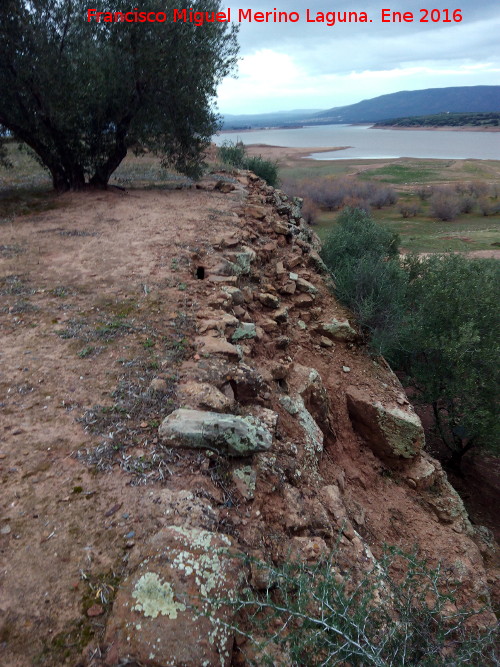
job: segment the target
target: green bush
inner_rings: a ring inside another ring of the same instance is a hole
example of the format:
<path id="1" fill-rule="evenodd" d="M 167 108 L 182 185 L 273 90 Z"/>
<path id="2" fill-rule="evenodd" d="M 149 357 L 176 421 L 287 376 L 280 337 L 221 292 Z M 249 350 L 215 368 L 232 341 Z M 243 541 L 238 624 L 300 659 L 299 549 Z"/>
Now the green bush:
<path id="1" fill-rule="evenodd" d="M 432 406 L 439 436 L 450 451 L 452 464 L 459 467 L 463 455 L 474 446 L 483 446 L 500 452 L 500 434 L 497 416 L 499 379 L 500 346 L 498 335 L 500 320 L 499 298 L 500 266 L 497 260 L 478 259 L 470 260 L 460 255 L 434 256 L 423 258 L 408 258 L 405 267 L 409 280 L 406 292 L 406 312 L 400 348 L 388 356 L 394 366 L 406 372 L 408 382 L 418 388 L 417 399 Z"/>
<path id="2" fill-rule="evenodd" d="M 481 633 L 473 630 L 470 621 L 478 612 L 457 608 L 453 589 L 440 568 L 432 569 L 415 555 L 407 555 L 395 549 L 388 549 L 384 558 L 370 568 L 361 580 L 353 581 L 348 572 L 340 572 L 335 563 L 335 554 L 315 565 L 290 560 L 283 565 L 275 568 L 254 561 L 254 568 L 260 566 L 271 580 L 269 587 L 261 595 L 248 587 L 239 599 L 229 602 L 241 612 L 237 630 L 257 645 L 254 653 L 256 660 L 248 656 L 251 665 L 276 664 L 275 657 L 280 655 L 280 663 L 297 667 L 348 664 L 353 667 L 376 666 L 467 666 L 471 664 L 486 666 L 495 664 L 494 629 Z M 392 571 L 401 573 L 398 577 L 393 576 Z"/>
<path id="3" fill-rule="evenodd" d="M 406 285 L 406 274 L 399 265 L 398 258 L 399 237 L 390 231 L 374 222 L 372 218 L 360 209 L 346 209 L 339 217 L 337 224 L 328 235 L 322 247 L 322 257 L 334 280 L 335 292 L 339 299 L 353 311 L 366 336 L 371 349 L 377 353 L 386 354 L 396 346 L 404 311 L 404 300 Z"/>
<path id="4" fill-rule="evenodd" d="M 264 180 L 269 185 L 275 188 L 278 184 L 278 167 L 276 162 L 274 161 L 265 160 L 262 156 L 255 156 L 253 157 L 248 157 L 245 162 L 245 168 L 248 169 Z"/>
<path id="5" fill-rule="evenodd" d="M 460 255 L 431 256 L 427 258 L 409 257 L 402 264 L 397 253 L 398 239 L 359 209 L 346 209 L 324 243 L 322 257 L 333 277 L 336 296 L 355 313 L 372 350 L 386 356 L 394 368 L 406 374 L 405 384 L 416 388 L 415 400 L 432 406 L 437 434 L 449 451 L 448 464 L 459 470 L 464 453 L 477 446 L 500 452 L 500 432 L 497 418 L 500 350 L 498 335 L 500 320 L 499 302 L 500 266 L 497 260 L 470 260 Z"/>
<path id="6" fill-rule="evenodd" d="M 233 168 L 243 169 L 247 169 L 251 171 L 261 178 L 265 180 L 267 184 L 275 188 L 278 184 L 278 169 L 277 162 L 266 160 L 260 156 L 251 157 L 247 155 L 246 148 L 241 141 L 235 143 L 227 139 L 218 149 L 218 156 L 222 163 Z"/>
<path id="7" fill-rule="evenodd" d="M 237 168 L 244 168 L 246 157 L 246 150 L 244 144 L 239 141 L 235 143 L 227 139 L 218 149 L 218 157 L 223 164 Z"/>

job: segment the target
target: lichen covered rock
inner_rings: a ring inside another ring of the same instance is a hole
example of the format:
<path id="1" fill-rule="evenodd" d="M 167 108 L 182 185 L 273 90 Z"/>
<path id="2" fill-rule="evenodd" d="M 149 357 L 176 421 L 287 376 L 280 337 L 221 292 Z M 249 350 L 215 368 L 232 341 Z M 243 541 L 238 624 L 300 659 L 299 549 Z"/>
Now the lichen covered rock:
<path id="1" fill-rule="evenodd" d="M 389 407 L 383 405 L 378 401 L 373 401 L 362 392 L 354 387 L 349 387 L 346 393 L 349 415 L 354 428 L 364 439 L 378 457 L 385 460 L 398 459 L 410 459 L 418 455 L 424 444 L 424 432 L 419 418 L 413 410 L 408 406 L 404 409 L 396 405 Z"/>
<path id="2" fill-rule="evenodd" d="M 122 584 L 116 598 L 106 632 L 105 643 L 108 647 L 105 665 L 125 664 L 125 659 L 140 664 L 153 666 L 181 665 L 188 667 L 219 665 L 223 667 L 230 664 L 234 634 L 224 625 L 231 622 L 233 609 L 221 601 L 234 598 L 241 583 L 242 563 L 229 537 L 204 530 L 191 528 L 168 527 L 163 529 L 131 556 L 132 573 Z"/>
<path id="3" fill-rule="evenodd" d="M 184 409 L 178 409 L 165 418 L 159 428 L 159 435 L 162 441 L 169 446 L 210 449 L 234 456 L 247 456 L 256 452 L 269 450 L 273 440 L 273 435 L 264 423 L 258 418 L 251 416 L 243 417 L 235 415 Z"/>

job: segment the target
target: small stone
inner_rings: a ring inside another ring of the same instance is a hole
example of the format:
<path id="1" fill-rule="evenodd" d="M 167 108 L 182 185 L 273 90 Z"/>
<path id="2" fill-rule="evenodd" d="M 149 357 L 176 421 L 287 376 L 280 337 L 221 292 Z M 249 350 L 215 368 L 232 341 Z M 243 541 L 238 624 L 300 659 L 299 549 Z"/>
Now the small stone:
<path id="1" fill-rule="evenodd" d="M 302 320 L 300 318 L 297 322 L 297 326 L 302 330 L 306 330 L 307 328 L 307 324 Z"/>
<path id="2" fill-rule="evenodd" d="M 276 267 L 276 274 L 277 276 L 281 276 L 285 274 L 286 272 L 283 262 L 279 261 L 281 262 L 277 262 Z"/>
<path id="3" fill-rule="evenodd" d="M 214 189 L 219 191 L 223 193 L 228 193 L 236 189 L 234 184 L 228 182 L 218 181 L 214 187 Z"/>
<path id="4" fill-rule="evenodd" d="M 303 259 L 302 255 L 292 255 L 294 256 L 289 257 L 286 262 L 288 269 L 290 270 L 296 267 L 302 263 Z"/>
<path id="5" fill-rule="evenodd" d="M 128 540 L 129 540 L 135 537 L 135 531 L 131 531 L 125 535 L 125 539 Z"/>
<path id="6" fill-rule="evenodd" d="M 7 535 L 11 533 L 11 526 L 9 525 L 4 525 L 0 530 L 0 534 L 5 535 Z"/>
<path id="7" fill-rule="evenodd" d="M 104 614 L 104 609 L 101 605 L 97 604 L 93 604 L 86 612 L 88 617 L 96 617 L 101 615 Z"/>
<path id="8" fill-rule="evenodd" d="M 154 378 L 151 382 L 148 389 L 150 393 L 168 393 L 168 386 L 165 380 L 161 378 Z"/>
<path id="9" fill-rule="evenodd" d="M 256 471 L 250 466 L 242 466 L 244 467 L 235 468 L 231 474 L 232 479 L 238 491 L 244 499 L 250 500 L 254 498 L 256 483 Z"/>
<path id="10" fill-rule="evenodd" d="M 291 272 L 289 274 L 289 279 L 293 281 L 297 281 L 299 277 L 299 275 L 297 273 Z"/>
<path id="11" fill-rule="evenodd" d="M 231 338 L 233 342 L 246 339 L 251 339 L 256 337 L 256 327 L 255 323 L 249 322 L 243 322 L 234 332 Z"/>
<path id="12" fill-rule="evenodd" d="M 244 417 L 235 415 L 182 409 L 178 409 L 164 419 L 159 429 L 159 437 L 170 446 L 207 449 L 213 449 L 232 456 L 248 456 L 256 452 L 269 450 L 273 440 L 272 434 L 261 419 L 250 416 Z"/>
<path id="13" fill-rule="evenodd" d="M 268 293 L 259 293 L 258 298 L 261 303 L 265 306 L 269 308 L 276 309 L 280 307 L 280 301 L 278 297 L 272 294 Z"/>
<path id="14" fill-rule="evenodd" d="M 286 349 L 289 345 L 291 341 L 290 337 L 285 336 L 281 336 L 276 339 L 276 347 L 279 349 Z"/>
<path id="15" fill-rule="evenodd" d="M 279 292 L 284 295 L 293 295 L 296 291 L 296 283 L 293 281 L 288 281 L 286 284 L 279 288 Z"/>
<path id="16" fill-rule="evenodd" d="M 356 331 L 351 326 L 347 319 L 339 320 L 334 318 L 327 322 L 320 322 L 317 326 L 317 330 L 324 335 L 329 337 L 333 340 L 351 342 L 355 340 L 357 336 Z"/>
<path id="17" fill-rule="evenodd" d="M 312 295 L 303 293 L 296 296 L 294 300 L 295 305 L 299 308 L 305 308 L 312 307 L 315 302 L 315 297 Z"/>
<path id="18" fill-rule="evenodd" d="M 277 309 L 273 317 L 274 320 L 279 323 L 283 323 L 287 321 L 288 319 L 288 309 L 287 307 L 284 307 Z"/>
<path id="19" fill-rule="evenodd" d="M 224 338 L 215 338 L 208 336 L 197 339 L 197 346 L 201 355 L 212 355 L 223 356 L 232 360 L 239 360 L 240 356 L 236 347 L 230 343 Z"/>
<path id="20" fill-rule="evenodd" d="M 320 339 L 320 345 L 325 348 L 333 348 L 334 344 L 330 339 L 325 337 L 326 336 L 321 336 Z M 348 367 L 344 367 L 344 371 L 346 368 Z"/>
<path id="21" fill-rule="evenodd" d="M 345 373 L 349 373 L 351 370 L 351 368 L 347 366 L 343 366 L 342 369 Z"/>
<path id="22" fill-rule="evenodd" d="M 230 298 L 232 303 L 235 305 L 239 305 L 243 304 L 245 300 L 243 293 L 239 288 L 231 286 L 227 286 L 222 288 L 223 293 Z"/>
<path id="23" fill-rule="evenodd" d="M 141 422 L 140 425 L 141 428 L 146 428 L 148 427 L 148 423 L 146 422 Z"/>
<path id="24" fill-rule="evenodd" d="M 297 289 L 301 292 L 303 292 L 311 294 L 315 294 L 318 292 L 317 288 L 308 281 L 302 278 L 298 277 L 296 281 Z"/>
<path id="25" fill-rule="evenodd" d="M 267 212 L 265 208 L 260 206 L 250 205 L 245 208 L 244 213 L 246 217 L 254 218 L 258 220 L 265 219 Z"/>

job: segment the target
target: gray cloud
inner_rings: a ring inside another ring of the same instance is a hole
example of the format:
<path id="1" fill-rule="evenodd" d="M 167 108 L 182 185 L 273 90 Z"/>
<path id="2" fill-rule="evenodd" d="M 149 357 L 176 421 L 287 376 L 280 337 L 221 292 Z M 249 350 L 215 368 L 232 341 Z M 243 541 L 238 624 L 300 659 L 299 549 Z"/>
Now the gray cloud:
<path id="1" fill-rule="evenodd" d="M 337 4 L 322 0 L 312 3 L 306 1 L 272 2 L 267 1 L 234 3 L 230 0 L 226 0 L 226 5 L 231 7 L 233 21 L 239 8 L 257 11 L 298 11 L 302 19 L 297 23 L 242 23 L 240 29 L 241 56 L 251 58 L 263 50 L 288 56 L 298 69 L 303 80 L 295 82 L 298 96 L 302 87 L 310 90 L 316 77 L 320 86 L 323 77 L 346 77 L 355 72 L 367 72 L 382 73 L 401 69 L 409 71 L 406 89 L 426 87 L 425 71 L 434 86 L 433 75 L 451 76 L 449 84 L 436 83 L 436 85 L 474 85 L 473 68 L 477 65 L 477 83 L 500 83 L 500 51 L 498 47 L 500 30 L 500 8 L 498 0 L 463 0 L 459 3 L 436 3 L 431 0 L 417 3 L 392 3 L 388 0 L 364 0 L 357 3 L 348 2 Z M 305 23 L 306 10 L 309 6 L 313 16 L 319 11 L 326 12 L 365 11 L 373 23 L 338 23 L 332 27 L 319 23 Z M 463 19 L 460 23 L 419 23 L 421 6 L 429 8 L 449 6 L 451 14 L 457 5 L 461 8 Z M 413 23 L 380 23 L 381 10 L 385 7 L 395 11 L 413 11 L 415 18 Z M 255 111 L 266 110 L 265 100 L 266 90 L 265 85 L 259 96 L 262 101 L 254 100 Z M 396 76 L 393 89 L 387 80 L 378 94 L 401 89 Z M 318 106 L 321 94 L 316 96 L 309 94 L 310 106 Z M 417 68 L 420 72 L 420 78 L 414 78 Z M 304 107 L 304 100 L 298 100 L 298 106 Z M 361 100 L 359 93 L 357 98 L 342 103 Z M 464 72 L 462 82 L 459 73 Z M 290 108 L 288 103 L 282 108 Z"/>

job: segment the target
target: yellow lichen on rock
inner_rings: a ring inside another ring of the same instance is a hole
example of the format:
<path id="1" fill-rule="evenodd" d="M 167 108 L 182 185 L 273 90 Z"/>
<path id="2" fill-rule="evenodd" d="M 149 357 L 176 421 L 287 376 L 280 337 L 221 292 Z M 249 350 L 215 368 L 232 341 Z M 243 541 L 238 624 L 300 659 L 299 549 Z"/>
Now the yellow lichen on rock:
<path id="1" fill-rule="evenodd" d="M 155 618 L 160 614 L 168 617 L 173 620 L 177 618 L 179 612 L 186 611 L 186 606 L 174 600 L 174 593 L 171 585 L 167 582 L 162 583 L 160 578 L 155 572 L 146 572 L 137 582 L 131 596 L 136 599 L 138 603 L 131 609 L 141 612 L 147 617 Z"/>

